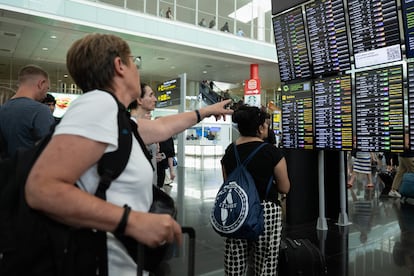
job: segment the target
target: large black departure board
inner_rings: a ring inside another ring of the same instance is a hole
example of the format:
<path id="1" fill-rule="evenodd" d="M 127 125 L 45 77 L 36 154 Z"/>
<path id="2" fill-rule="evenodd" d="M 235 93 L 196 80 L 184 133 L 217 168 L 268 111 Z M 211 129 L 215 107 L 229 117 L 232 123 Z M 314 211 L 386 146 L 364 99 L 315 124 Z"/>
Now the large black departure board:
<path id="1" fill-rule="evenodd" d="M 408 70 L 408 116 L 409 136 L 409 144 L 410 150 L 414 150 L 414 63 L 409 63 L 407 64 Z"/>
<path id="2" fill-rule="evenodd" d="M 348 151 L 352 150 L 352 140 L 353 136 L 352 131 L 352 96 L 351 75 L 345 75 L 341 76 L 338 76 L 315 80 L 314 85 L 314 105 L 315 127 L 315 148 L 322 149 L 343 150 Z"/>
<path id="3" fill-rule="evenodd" d="M 404 27 L 404 34 L 406 49 L 406 54 L 407 58 L 410 58 L 414 57 L 414 1 L 412 0 L 401 0 L 402 6 L 403 23 Z"/>
<path id="4" fill-rule="evenodd" d="M 404 110 L 402 66 L 394 66 L 361 72 L 355 73 L 356 121 L 356 127 L 357 149 L 365 151 L 385 151 L 400 152 L 403 150 L 404 124 Z"/>
<path id="5" fill-rule="evenodd" d="M 351 69 L 348 39 L 346 28 L 345 16 L 343 2 L 342 0 L 319 0 L 306 5 L 306 14 L 310 45 L 310 49 L 312 60 L 313 75 L 322 75 L 345 71 Z"/>
<path id="6" fill-rule="evenodd" d="M 389 62 L 398 61 L 402 58 L 401 52 L 399 27 L 396 0 L 348 0 L 348 6 L 352 43 L 355 60 L 355 68 L 360 68 Z"/>
<path id="7" fill-rule="evenodd" d="M 293 84 L 285 85 L 282 88 L 282 143 L 284 148 L 305 149 L 314 149 L 313 140 L 313 136 L 312 91 L 311 82 L 302 82 Z"/>
<path id="8" fill-rule="evenodd" d="M 285 82 L 297 79 L 309 78 L 311 74 L 307 48 L 303 16 L 301 8 L 299 8 L 272 18 L 273 22 L 274 33 L 281 81 Z"/>

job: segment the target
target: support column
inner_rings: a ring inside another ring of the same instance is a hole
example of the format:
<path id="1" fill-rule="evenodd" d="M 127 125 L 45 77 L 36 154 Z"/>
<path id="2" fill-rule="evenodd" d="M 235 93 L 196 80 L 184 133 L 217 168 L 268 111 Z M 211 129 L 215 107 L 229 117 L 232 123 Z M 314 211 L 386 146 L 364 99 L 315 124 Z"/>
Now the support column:
<path id="1" fill-rule="evenodd" d="M 258 17 L 257 18 L 257 40 L 261 41 L 265 41 L 265 15 L 263 7 L 263 5 L 256 4 L 257 8 Z M 253 6 L 254 6 L 256 1 L 253 1 Z"/>
<path id="2" fill-rule="evenodd" d="M 346 226 L 352 224 L 349 220 L 346 208 L 346 202 L 347 198 L 346 197 L 345 172 L 345 167 L 344 163 L 345 163 L 344 151 L 341 151 L 339 160 L 340 162 L 340 174 L 339 172 L 340 179 L 339 183 L 340 187 L 340 210 L 341 210 L 338 218 L 338 222 L 337 224 L 341 226 Z"/>
<path id="3" fill-rule="evenodd" d="M 325 215 L 325 201 L 324 180 L 324 153 L 321 149 L 321 151 L 319 151 L 318 160 L 318 169 L 319 175 L 318 173 L 319 201 L 319 217 L 317 223 L 317 230 L 328 230 L 327 221 Z"/>
<path id="4" fill-rule="evenodd" d="M 250 67 L 250 79 L 259 79 L 259 73 L 258 73 L 259 71 L 258 64 L 251 64 Z"/>
<path id="5" fill-rule="evenodd" d="M 177 201 L 176 199 L 177 206 L 184 206 L 185 182 L 185 147 L 184 132 L 182 132 L 177 135 L 177 163 L 178 161 L 177 170 Z M 180 95 L 181 102 L 179 108 L 179 113 L 185 112 L 185 98 L 187 91 L 187 75 L 188 74 L 184 73 L 179 75 L 181 80 Z M 185 218 L 184 208 L 178 208 L 177 217 L 177 222 L 183 223 Z"/>

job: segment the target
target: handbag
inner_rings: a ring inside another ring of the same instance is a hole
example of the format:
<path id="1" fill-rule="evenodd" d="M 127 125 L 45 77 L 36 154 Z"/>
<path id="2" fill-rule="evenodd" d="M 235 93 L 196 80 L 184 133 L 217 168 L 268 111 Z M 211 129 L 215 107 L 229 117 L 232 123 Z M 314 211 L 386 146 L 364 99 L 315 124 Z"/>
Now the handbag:
<path id="1" fill-rule="evenodd" d="M 155 248 L 152 248 L 145 245 L 140 244 L 133 239 L 124 235 L 116 235 L 117 239 L 121 241 L 126 248 L 130 256 L 132 257 L 139 267 L 143 267 L 144 270 L 152 272 L 156 270 L 160 263 L 169 259 L 172 257 L 173 249 L 174 245 L 168 243 Z M 166 193 L 156 186 L 152 184 L 153 190 L 153 201 L 150 208 L 149 212 L 157 214 L 167 214 L 171 215 L 175 220 L 176 218 L 177 211 L 174 200 Z M 142 254 L 138 253 L 142 250 Z"/>

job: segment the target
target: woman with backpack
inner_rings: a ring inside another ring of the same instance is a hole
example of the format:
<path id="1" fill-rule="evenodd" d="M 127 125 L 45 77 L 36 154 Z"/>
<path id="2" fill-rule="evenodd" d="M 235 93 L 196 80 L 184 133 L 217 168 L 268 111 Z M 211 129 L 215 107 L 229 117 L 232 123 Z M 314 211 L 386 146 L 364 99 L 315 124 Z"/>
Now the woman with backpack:
<path id="1" fill-rule="evenodd" d="M 248 164 L 247 169 L 254 179 L 258 193 L 264 209 L 264 232 L 256 241 L 250 241 L 243 239 L 225 238 L 224 263 L 225 275 L 245 275 L 247 270 L 254 271 L 254 275 L 277 275 L 277 263 L 282 227 L 282 212 L 280 204 L 278 201 L 278 192 L 284 194 L 288 193 L 290 186 L 286 161 L 281 150 L 270 144 L 266 144 L 262 149 L 261 148 Z M 234 142 L 242 163 L 248 155 L 264 142 L 268 135 L 268 131 L 269 127 L 266 121 L 266 112 L 262 111 L 256 107 L 243 105 L 236 110 L 232 116 L 233 122 L 237 124 L 241 136 Z M 227 148 L 221 161 L 224 180 L 237 167 L 235 156 L 234 147 L 232 142 Z M 266 191 L 269 181 L 273 177 L 274 180 L 269 192 Z"/>

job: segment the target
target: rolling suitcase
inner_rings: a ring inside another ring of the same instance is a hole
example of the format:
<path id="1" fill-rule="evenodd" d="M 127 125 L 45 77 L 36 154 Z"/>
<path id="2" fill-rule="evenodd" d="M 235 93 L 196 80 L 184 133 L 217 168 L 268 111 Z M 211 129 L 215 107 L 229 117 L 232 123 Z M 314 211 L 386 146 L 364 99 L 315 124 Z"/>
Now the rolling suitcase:
<path id="1" fill-rule="evenodd" d="M 306 276 L 322 276 L 327 275 L 327 269 L 325 259 L 318 247 L 317 247 L 308 239 L 296 239 L 286 238 L 281 241 L 278 264 L 278 275 L 283 276 L 297 276 L 301 275 Z"/>
<path id="2" fill-rule="evenodd" d="M 182 229 L 182 233 L 188 235 L 188 266 L 187 270 L 188 276 L 194 276 L 195 274 L 195 232 L 194 228 L 190 227 L 184 227 L 183 225 Z M 137 268 L 137 276 L 142 276 L 143 274 L 143 264 L 145 256 L 144 255 L 144 246 L 140 245 L 138 247 L 138 254 L 137 258 L 139 261 Z M 162 275 L 164 274 L 157 272 L 159 273 L 149 274 L 152 275 Z"/>

